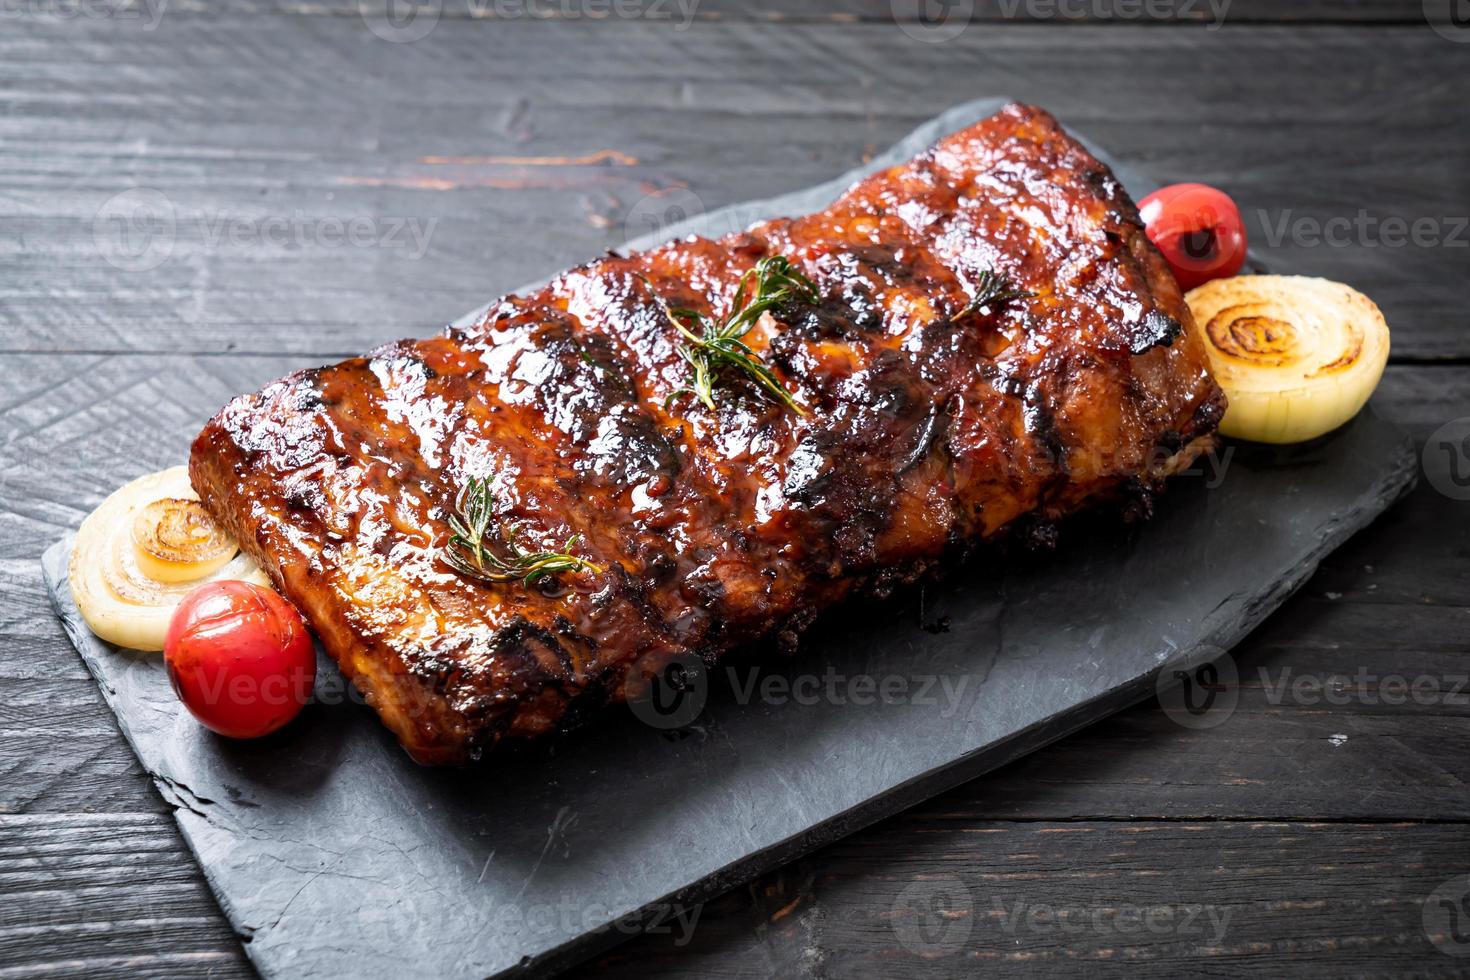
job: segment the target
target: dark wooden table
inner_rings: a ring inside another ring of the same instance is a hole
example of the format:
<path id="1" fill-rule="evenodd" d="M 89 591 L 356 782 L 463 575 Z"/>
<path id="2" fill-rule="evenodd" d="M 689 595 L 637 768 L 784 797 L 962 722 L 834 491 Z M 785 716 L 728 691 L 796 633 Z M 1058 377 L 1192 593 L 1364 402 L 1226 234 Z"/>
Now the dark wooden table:
<path id="1" fill-rule="evenodd" d="M 1426 479 L 1411 497 L 1329 559 L 1302 591 L 1236 652 L 1238 707 L 1217 726 L 1181 726 L 1155 704 L 1143 705 L 710 903 L 692 934 L 640 937 L 586 968 L 610 974 L 816 977 L 1113 972 L 1126 975 L 1470 974 L 1470 753 L 1470 347 L 1465 294 L 1470 258 L 1470 29 L 1445 2 L 1234 0 L 1221 24 L 1206 3 L 1181 0 L 844 2 L 817 13 L 795 0 L 748 11 L 732 0 L 702 0 L 687 24 L 677 3 L 625 0 L 642 18 L 593 18 L 597 0 L 539 5 L 447 3 L 428 36 L 407 42 L 431 22 L 361 16 L 354 0 L 267 4 L 155 0 L 124 9 L 51 0 L 0 4 L 0 584 L 0 975 L 248 976 L 250 967 L 174 827 L 52 615 L 38 575 L 39 553 L 126 478 L 182 461 L 197 425 L 228 397 L 291 369 L 432 329 L 500 291 L 587 257 L 660 221 L 670 207 L 707 207 L 806 185 L 844 170 L 947 104 L 990 93 L 1034 100 L 1158 177 L 1212 182 L 1236 195 L 1266 260 L 1348 281 L 1377 298 L 1394 329 L 1394 355 L 1376 403 L 1423 444 Z"/>

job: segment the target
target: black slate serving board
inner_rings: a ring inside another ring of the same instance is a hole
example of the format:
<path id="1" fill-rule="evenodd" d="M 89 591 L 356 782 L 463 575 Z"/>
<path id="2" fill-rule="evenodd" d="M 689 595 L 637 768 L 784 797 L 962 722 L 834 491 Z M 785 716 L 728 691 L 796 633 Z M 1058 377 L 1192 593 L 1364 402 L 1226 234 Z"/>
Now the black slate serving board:
<path id="1" fill-rule="evenodd" d="M 43 566 L 57 610 L 137 754 L 156 781 L 252 961 L 265 976 L 477 976 L 561 967 L 650 923 L 679 935 L 698 926 L 699 901 L 798 855 L 1028 752 L 1154 692 L 1157 678 L 1228 649 L 1306 580 L 1323 556 L 1369 522 L 1412 485 L 1418 460 L 1408 439 L 1369 410 L 1338 432 L 1308 445 L 1278 449 L 1234 445 L 1174 485 L 1149 523 L 1125 527 L 1112 520 L 1074 528 L 1058 553 L 978 561 L 942 584 L 829 615 L 795 658 L 747 657 L 657 704 L 611 714 L 601 725 L 541 750 L 464 771 L 423 770 L 411 762 L 323 659 L 316 703 L 285 731 L 255 743 L 232 743 L 202 730 L 178 707 L 157 656 L 119 651 L 96 640 L 81 623 L 65 582 L 70 540 L 48 549 Z M 863 168 L 807 191 L 689 218 L 629 244 L 638 248 L 687 232 L 719 234 L 763 216 L 816 210 L 863 174 L 908 158 L 938 138 L 995 111 L 1005 100 L 986 99 L 951 109 Z M 1135 195 L 1149 188 L 1119 172 Z"/>

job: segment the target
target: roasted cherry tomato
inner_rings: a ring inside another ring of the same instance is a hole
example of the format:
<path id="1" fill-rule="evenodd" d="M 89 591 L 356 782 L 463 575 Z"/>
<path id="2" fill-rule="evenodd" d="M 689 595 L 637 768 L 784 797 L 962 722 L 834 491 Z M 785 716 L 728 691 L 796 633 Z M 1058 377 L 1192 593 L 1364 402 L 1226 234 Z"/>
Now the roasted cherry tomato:
<path id="1" fill-rule="evenodd" d="M 1230 197 L 1217 189 L 1201 184 L 1176 184 L 1158 190 L 1143 199 L 1140 209 L 1147 235 L 1168 261 L 1181 288 L 1187 291 L 1210 280 L 1235 276 L 1243 266 L 1247 251 L 1247 236 L 1237 207 Z"/>
<path id="2" fill-rule="evenodd" d="M 315 676 L 315 658 L 311 637 L 297 609 L 274 591 L 241 581 L 226 580 L 207 583 L 190 592 L 174 612 L 166 634 L 164 652 L 166 668 L 176 694 L 194 717 L 207 728 L 231 738 L 254 738 L 274 732 L 293 719 L 311 695 Z"/>

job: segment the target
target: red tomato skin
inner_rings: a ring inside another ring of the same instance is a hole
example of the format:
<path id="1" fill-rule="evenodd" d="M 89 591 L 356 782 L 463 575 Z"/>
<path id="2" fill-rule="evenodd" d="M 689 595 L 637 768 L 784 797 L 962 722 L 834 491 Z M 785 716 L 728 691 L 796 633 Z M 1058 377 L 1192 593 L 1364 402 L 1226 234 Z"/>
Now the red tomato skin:
<path id="1" fill-rule="evenodd" d="M 1167 186 L 1145 197 L 1140 204 L 1140 215 L 1145 225 L 1146 234 L 1167 260 L 1181 288 L 1187 291 L 1214 279 L 1231 277 L 1239 273 L 1246 259 L 1248 247 L 1247 235 L 1238 208 L 1227 194 L 1207 185 L 1190 183 Z"/>
<path id="2" fill-rule="evenodd" d="M 193 716 L 207 728 L 223 736 L 241 739 L 257 738 L 275 732 L 293 719 L 311 696 L 315 677 L 315 656 L 311 637 L 297 609 L 274 591 L 241 581 L 220 581 L 203 584 L 188 594 L 173 614 L 165 640 L 164 661 L 174 691 Z"/>

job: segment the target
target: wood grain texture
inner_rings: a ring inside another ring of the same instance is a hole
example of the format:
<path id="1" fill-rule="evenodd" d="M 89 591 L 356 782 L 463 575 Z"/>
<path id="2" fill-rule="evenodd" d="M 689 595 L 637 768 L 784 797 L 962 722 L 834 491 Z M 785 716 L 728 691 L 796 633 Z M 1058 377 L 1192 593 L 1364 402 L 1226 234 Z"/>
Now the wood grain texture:
<path id="1" fill-rule="evenodd" d="M 678 207 L 708 207 L 807 184 L 850 166 L 951 101 L 1001 91 L 1041 102 L 1142 169 L 1217 183 L 1239 196 L 1267 257 L 1356 283 L 1385 306 L 1400 362 L 1469 357 L 1459 294 L 1466 248 L 1375 246 L 1361 234 L 1344 246 L 1266 243 L 1266 224 L 1357 216 L 1450 219 L 1469 212 L 1466 47 L 1424 27 L 1419 3 L 1236 2 L 1224 30 L 1121 23 L 1050 30 L 1030 25 L 974 25 L 943 45 L 916 42 L 867 0 L 813 10 L 704 2 L 694 25 L 512 22 L 458 17 L 412 45 L 378 41 L 346 0 L 291 7 L 172 3 L 154 31 L 98 18 L 7 20 L 0 44 L 0 369 L 0 685 L 0 976 L 251 976 L 251 970 L 172 823 L 50 612 L 37 569 L 40 551 L 125 479 L 180 461 L 198 424 L 229 397 L 297 367 L 433 328 L 501 290 L 591 256 Z M 1379 677 L 1433 677 L 1448 686 L 1470 670 L 1467 506 L 1428 483 L 1330 558 L 1305 589 L 1233 654 L 1242 685 L 1234 714 L 1209 731 L 1180 727 L 1154 704 L 1142 705 L 709 904 L 690 942 L 654 935 L 624 946 L 587 972 L 673 976 L 936 976 L 1049 972 L 1465 975 L 1465 964 L 1431 947 L 1419 911 L 1434 886 L 1470 868 L 1470 709 L 1462 698 L 1370 704 Z M 1470 416 L 1470 367 L 1391 367 L 1375 404 L 1423 441 L 1445 421 Z M 105 261 L 123 233 L 97 215 L 110 198 L 140 188 L 160 190 L 175 211 L 170 253 L 154 270 L 128 271 Z M 1224 936 L 1120 931 L 1116 909 L 1199 906 L 1231 914 Z M 1357 693 L 1339 705 L 1277 692 L 1299 678 L 1344 679 Z M 386 240 L 392 219 L 435 223 L 423 251 Z M 1272 20 L 1401 23 L 1393 29 L 1242 26 Z M 367 245 L 326 242 L 323 228 L 367 218 Z M 1015 920 L 1048 905 L 1080 932 Z M 1431 452 L 1429 471 L 1443 477 L 1450 460 Z"/>
<path id="2" fill-rule="evenodd" d="M 847 169 L 947 104 L 994 92 L 1038 102 L 1147 173 L 1216 183 L 1237 195 L 1264 257 L 1355 283 L 1379 300 L 1395 329 L 1396 358 L 1444 358 L 1470 355 L 1465 332 L 1443 329 L 1461 310 L 1458 283 L 1470 245 L 1464 175 L 1456 163 L 1470 152 L 1468 49 L 1420 27 L 1168 30 L 1137 26 L 1082 26 L 1059 31 L 991 24 L 936 45 L 919 42 L 891 24 L 820 25 L 706 21 L 679 32 L 669 25 L 463 21 L 414 43 L 386 43 L 357 18 L 194 14 L 185 8 L 150 30 L 103 20 L 14 21 L 0 37 L 0 79 L 10 110 L 0 118 L 0 249 L 14 278 L 0 307 L 3 350 L 350 354 L 399 336 L 422 334 L 514 286 L 581 261 L 674 215 L 807 185 Z M 1382 245 L 1392 220 L 1427 222 L 1429 247 Z M 779 66 L 780 85 L 752 65 Z"/>
<path id="3" fill-rule="evenodd" d="M 618 7 L 593 3 L 544 3 L 483 0 L 426 0 L 418 6 L 436 10 L 441 18 L 506 21 L 539 20 L 557 21 L 630 19 L 647 22 L 701 20 L 805 22 L 841 25 L 862 22 L 933 22 L 957 14 L 979 21 L 1049 24 L 1077 22 L 1190 24 L 1209 21 L 1215 12 L 1223 10 L 1226 22 L 1240 24 L 1365 23 L 1370 24 L 1421 23 L 1424 15 L 1421 0 L 1242 0 L 1216 1 L 1214 8 L 1204 0 L 1153 0 L 1148 4 L 1127 0 L 957 0 L 948 4 L 932 0 L 830 0 L 818 4 L 796 0 L 696 0 L 628 3 Z M 214 13 L 288 14 L 299 17 L 360 16 L 360 0 L 301 0 L 288 4 L 275 0 L 169 0 L 167 10 Z M 367 9 L 376 11 L 382 4 L 369 4 Z"/>
<path id="4" fill-rule="evenodd" d="M 1330 961 L 1360 975 L 1403 975 L 1415 969 L 1453 975 L 1452 961 L 1432 947 L 1421 924 L 1422 897 L 1469 866 L 1464 839 L 1420 824 L 1325 824 L 1273 822 L 1015 823 L 952 819 L 920 809 L 832 847 L 706 909 L 687 944 L 681 931 L 641 937 L 578 972 L 581 976 L 896 977 L 1111 975 L 1150 977 L 1201 975 L 1280 977 L 1285 972 L 1321 970 Z"/>
<path id="5" fill-rule="evenodd" d="M 197 870 L 183 854 L 172 819 L 164 814 L 122 812 L 0 816 L 0 886 L 6 899 L 0 906 L 0 975 L 45 977 L 67 974 L 109 976 L 249 976 L 253 975 Z"/>

